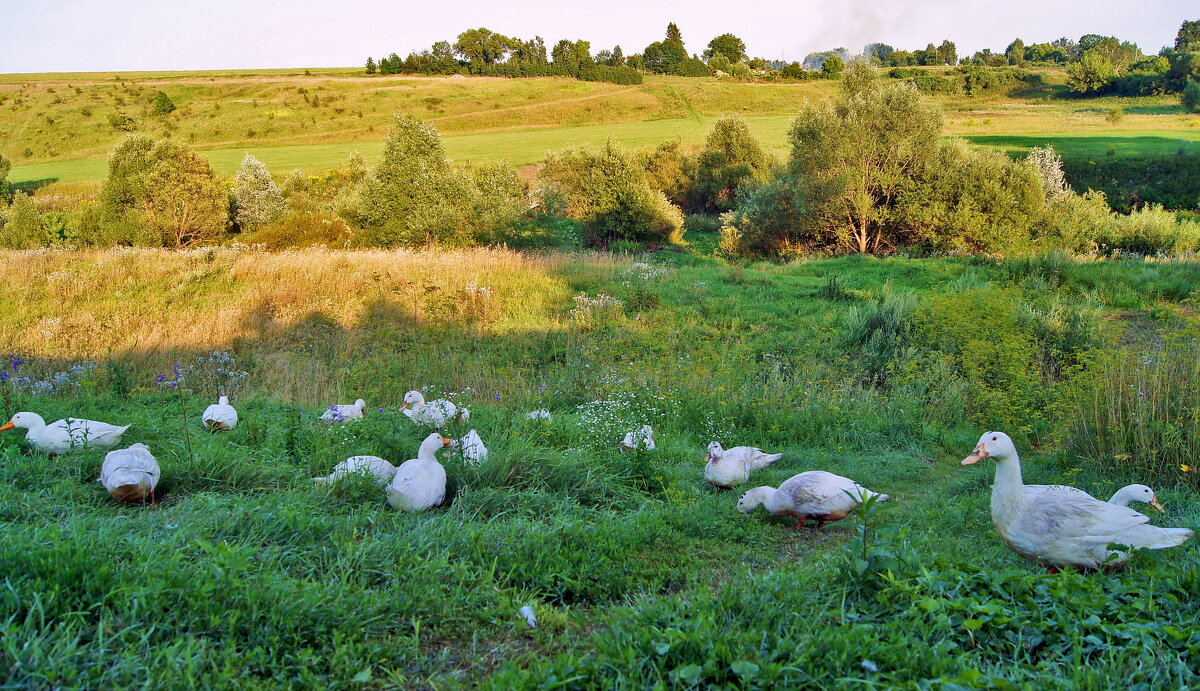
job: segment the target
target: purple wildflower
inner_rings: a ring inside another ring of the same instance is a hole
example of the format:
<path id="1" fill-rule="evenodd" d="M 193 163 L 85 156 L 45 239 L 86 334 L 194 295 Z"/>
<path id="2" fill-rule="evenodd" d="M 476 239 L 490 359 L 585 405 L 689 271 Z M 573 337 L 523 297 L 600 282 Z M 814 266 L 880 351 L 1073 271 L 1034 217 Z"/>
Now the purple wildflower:
<path id="1" fill-rule="evenodd" d="M 494 393 L 494 399 L 498 401 L 501 400 L 501 395 L 499 392 L 495 392 L 497 393 Z"/>

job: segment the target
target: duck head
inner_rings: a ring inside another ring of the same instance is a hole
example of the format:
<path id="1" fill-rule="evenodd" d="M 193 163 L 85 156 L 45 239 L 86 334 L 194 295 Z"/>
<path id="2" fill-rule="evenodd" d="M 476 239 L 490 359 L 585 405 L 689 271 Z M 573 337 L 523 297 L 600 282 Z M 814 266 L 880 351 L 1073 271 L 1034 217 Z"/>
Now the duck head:
<path id="1" fill-rule="evenodd" d="M 718 441 L 712 441 L 707 448 L 707 454 L 705 460 L 707 462 L 714 462 L 721 458 L 723 454 L 723 447 Z"/>
<path id="2" fill-rule="evenodd" d="M 1002 432 L 989 431 L 982 435 L 972 454 L 961 461 L 962 465 L 968 465 L 976 463 L 984 458 L 989 457 L 998 462 L 1004 461 L 1017 456 L 1015 446 L 1009 436 Z"/>
<path id="3" fill-rule="evenodd" d="M 403 398 L 404 405 L 402 406 L 402 410 L 411 407 L 415 410 L 424 406 L 425 402 L 422 394 L 418 391 L 413 390 L 406 393 Z"/>
<path id="4" fill-rule="evenodd" d="M 19 428 L 30 430 L 45 427 L 44 419 L 40 415 L 30 412 L 17 412 L 7 423 L 0 427 L 0 431 L 4 431 Z"/>
<path id="5" fill-rule="evenodd" d="M 360 398 L 355 401 L 354 405 L 359 409 L 361 414 L 365 417 L 367 412 L 365 400 Z"/>
<path id="6" fill-rule="evenodd" d="M 218 405 L 229 405 L 229 400 L 227 396 L 221 395 L 218 400 Z"/>
<path id="7" fill-rule="evenodd" d="M 444 437 L 439 433 L 435 432 L 427 436 L 420 445 L 418 452 L 418 458 L 434 458 L 435 452 L 442 448 L 452 445 L 454 440 Z"/>
<path id="8" fill-rule="evenodd" d="M 1161 512 L 1166 513 L 1165 509 L 1157 500 L 1155 492 L 1148 486 L 1140 484 L 1134 484 L 1121 488 L 1113 499 L 1113 503 L 1119 503 L 1118 498 L 1123 498 L 1126 503 L 1135 501 L 1146 503 L 1150 505 Z"/>
<path id="9" fill-rule="evenodd" d="M 761 504 L 766 503 L 768 497 L 775 491 L 773 487 L 764 486 L 749 490 L 739 497 L 736 506 L 737 511 L 742 514 L 747 514 L 751 512 Z"/>

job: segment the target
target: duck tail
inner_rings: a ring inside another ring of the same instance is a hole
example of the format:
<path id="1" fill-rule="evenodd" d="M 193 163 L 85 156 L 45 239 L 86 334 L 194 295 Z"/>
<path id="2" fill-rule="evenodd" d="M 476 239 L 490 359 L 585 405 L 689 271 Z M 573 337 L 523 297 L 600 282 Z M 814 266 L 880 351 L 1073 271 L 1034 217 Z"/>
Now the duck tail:
<path id="1" fill-rule="evenodd" d="M 1117 536 L 1112 542 L 1150 549 L 1161 549 L 1179 546 L 1195 535 L 1192 530 L 1184 528 L 1162 528 L 1146 524 L 1142 524 L 1133 527 Z"/>
<path id="2" fill-rule="evenodd" d="M 762 469 L 783 457 L 783 453 L 777 454 L 765 454 L 754 459 L 753 459 L 749 465 L 751 471 Z"/>

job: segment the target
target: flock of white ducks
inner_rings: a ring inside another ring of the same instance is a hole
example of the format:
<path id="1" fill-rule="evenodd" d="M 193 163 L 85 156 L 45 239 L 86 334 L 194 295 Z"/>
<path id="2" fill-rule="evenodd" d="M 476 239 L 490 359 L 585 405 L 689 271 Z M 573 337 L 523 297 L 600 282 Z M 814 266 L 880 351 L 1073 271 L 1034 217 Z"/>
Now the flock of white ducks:
<path id="1" fill-rule="evenodd" d="M 1149 517 L 1129 507 L 1130 502 L 1143 502 L 1165 512 L 1151 488 L 1138 484 L 1122 487 L 1106 503 L 1073 486 L 1023 485 L 1018 454 L 1012 440 L 1003 432 L 986 432 L 962 465 L 970 465 L 990 457 L 997 465 L 991 501 L 992 523 L 1003 542 L 1018 555 L 1054 571 L 1063 567 L 1098 569 L 1123 565 L 1136 549 L 1160 549 L 1179 546 L 1194 535 L 1186 528 L 1162 528 L 1149 525 Z M 421 442 L 416 457 L 396 466 L 377 456 L 353 456 L 335 466 L 330 474 L 313 480 L 319 484 L 332 484 L 352 474 L 364 474 L 385 487 L 388 505 L 404 511 L 423 511 L 445 502 L 447 475 L 435 456 L 438 450 L 456 445 L 466 462 L 477 464 L 487 460 L 488 451 L 475 429 L 456 441 L 434 431 Z M 800 530 L 811 518 L 819 528 L 830 522 L 840 521 L 866 500 L 886 501 L 889 496 L 868 489 L 850 479 L 817 469 L 796 474 L 777 487 L 762 486 L 748 490 L 736 501 L 737 512 L 750 513 L 760 505 L 773 515 L 795 519 L 792 530 Z M 108 448 L 116 445 L 128 427 L 71 417 L 49 424 L 33 412 L 18 412 L 0 430 L 23 429 L 29 445 L 52 455 L 84 447 Z M 152 501 L 162 471 L 146 445 L 138 443 L 106 454 L 99 480 L 114 499 L 127 502 Z M 783 454 L 769 454 L 756 447 L 741 446 L 725 449 L 716 440 L 708 446 L 703 476 L 717 488 L 731 488 L 748 482 L 751 474 L 779 460 Z M 468 420 L 469 412 L 444 399 L 427 402 L 418 391 L 406 393 L 402 412 L 417 424 L 442 430 L 449 420 Z M 229 431 L 238 424 L 238 413 L 223 395 L 200 416 L 203 427 L 210 432 Z M 654 450 L 657 445 L 652 428 L 648 425 L 627 433 L 618 445 L 621 451 Z M 320 418 L 328 422 L 360 419 L 367 413 L 364 399 L 351 404 L 330 406 Z M 544 409 L 528 413 L 530 419 L 550 422 L 550 413 Z"/>

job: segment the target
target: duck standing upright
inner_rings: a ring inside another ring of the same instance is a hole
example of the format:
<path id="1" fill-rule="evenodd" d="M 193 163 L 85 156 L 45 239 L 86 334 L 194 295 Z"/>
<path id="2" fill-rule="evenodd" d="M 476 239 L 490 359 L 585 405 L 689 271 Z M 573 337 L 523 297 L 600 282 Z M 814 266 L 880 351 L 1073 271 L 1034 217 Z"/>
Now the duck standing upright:
<path id="1" fill-rule="evenodd" d="M 1018 453 L 1011 439 L 1003 432 L 986 432 L 980 439 L 973 453 L 962 461 L 963 466 L 991 457 L 997 464 L 991 499 L 991 511 L 993 523 L 1003 542 L 1015 553 L 1054 572 L 1063 567 L 1097 569 L 1122 565 L 1132 556 L 1132 551 L 1109 549 L 1111 544 L 1126 545 L 1132 548 L 1161 549 L 1180 545 L 1194 534 L 1191 530 L 1180 528 L 1161 528 L 1149 525 L 1147 516 L 1130 508 L 1099 500 L 1078 489 L 1023 484 Z"/>
<path id="2" fill-rule="evenodd" d="M 148 498 L 154 503 L 154 492 L 160 477 L 160 468 L 155 458 L 144 444 L 136 443 L 127 448 L 113 451 L 106 454 L 100 473 L 99 481 L 114 499 L 125 502 L 139 502 Z"/>
<path id="3" fill-rule="evenodd" d="M 232 430 L 238 423 L 238 413 L 230 404 L 227 396 L 221 395 L 215 404 L 208 406 L 202 414 L 202 422 L 206 430 L 210 432 L 218 432 Z"/>
<path id="4" fill-rule="evenodd" d="M 444 467 L 436 460 L 435 454 L 438 449 L 449 445 L 453 442 L 437 433 L 432 433 L 424 439 L 419 448 L 417 458 L 406 461 L 397 468 L 394 477 L 386 489 L 388 504 L 394 508 L 411 512 L 421 511 L 440 505 L 445 497 L 447 478 Z"/>
<path id="5" fill-rule="evenodd" d="M 48 425 L 40 415 L 30 412 L 19 412 L 11 418 L 9 422 L 0 427 L 0 431 L 18 428 L 27 430 L 26 441 L 35 448 L 51 454 L 59 454 L 74 448 L 92 447 L 107 448 L 115 445 L 130 425 L 118 426 L 96 421 L 74 418 L 62 419 Z"/>
<path id="6" fill-rule="evenodd" d="M 768 454 L 757 448 L 742 446 L 724 449 L 718 441 L 712 441 L 707 448 L 705 479 L 716 487 L 731 488 L 746 482 L 751 472 L 765 467 L 781 458 L 783 454 Z"/>

